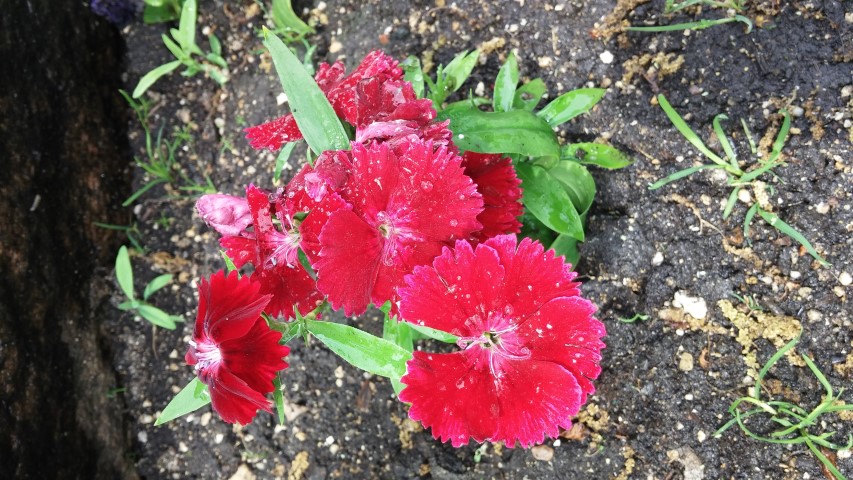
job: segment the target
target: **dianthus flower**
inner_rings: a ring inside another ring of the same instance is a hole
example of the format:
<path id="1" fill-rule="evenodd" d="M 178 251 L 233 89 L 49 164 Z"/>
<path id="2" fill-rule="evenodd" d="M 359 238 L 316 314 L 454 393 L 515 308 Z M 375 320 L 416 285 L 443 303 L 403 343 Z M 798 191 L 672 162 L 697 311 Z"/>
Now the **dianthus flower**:
<path id="1" fill-rule="evenodd" d="M 283 358 L 289 354 L 289 348 L 279 344 L 281 333 L 270 329 L 261 315 L 271 296 L 259 294 L 260 285 L 247 276 L 239 278 L 236 271 L 228 275 L 220 271 L 211 276 L 209 281 L 202 279 L 199 285 L 199 306 L 192 339 L 185 357 L 186 362 L 194 367 L 197 377 L 208 386 L 213 408 L 228 423 L 250 424 L 259 408 L 271 412 L 271 404 L 265 395 L 274 390 L 273 381 L 276 374 L 288 366 Z"/>
<path id="2" fill-rule="evenodd" d="M 483 196 L 484 210 L 477 218 L 483 226 L 482 230 L 475 233 L 474 238 L 480 242 L 500 234 L 519 233 L 521 229 L 521 223 L 518 219 L 523 213 L 523 206 L 521 202 L 522 190 L 511 159 L 498 154 L 486 154 L 471 152 L 464 152 L 462 165 L 465 170 L 465 174 L 472 178 L 477 187 L 478 192 Z"/>
<path id="3" fill-rule="evenodd" d="M 587 396 L 595 391 L 591 382 L 599 375 L 604 325 L 593 317 L 595 306 L 580 296 L 574 273 L 550 250 L 546 252 L 540 243 L 525 238 L 519 244 L 514 235 L 501 235 L 473 247 L 465 241 L 457 241 L 454 251 L 447 247 L 431 266 L 416 267 L 400 289 L 400 315 L 406 321 L 448 332 L 458 336 L 459 351 L 441 354 L 415 351 L 401 380 L 406 386 L 399 396 L 402 401 L 411 403 L 409 415 L 431 429 L 435 438 L 452 442 L 454 448 L 475 441 L 505 442 L 510 448 L 517 442 L 526 447 L 559 434 L 559 428 L 568 428 Z"/>
<path id="4" fill-rule="evenodd" d="M 388 141 L 395 145 L 412 138 L 432 139 L 436 146 L 450 144 L 451 132 L 447 127 L 449 122 L 431 123 L 437 115 L 429 99 L 417 99 L 411 84 L 403 79 L 402 71 L 395 60 L 380 51 L 373 51 L 365 57 L 361 64 L 349 75 L 345 75 L 345 68 L 340 61 L 330 65 L 325 63 L 321 64 L 315 77 L 318 85 L 324 93 L 338 116 L 355 127 L 356 142 L 365 143 L 371 140 Z M 303 138 L 295 119 L 291 113 L 266 123 L 245 129 L 246 136 L 253 148 L 277 150 L 285 143 L 296 141 Z"/>
<path id="5" fill-rule="evenodd" d="M 367 147 L 353 143 L 351 152 L 336 155 L 337 161 L 344 165 L 348 162 L 346 177 L 339 188 L 340 196 L 352 207 L 339 209 L 330 214 L 319 236 L 319 257 L 314 264 L 318 277 L 317 288 L 326 295 L 334 308 L 343 308 L 347 315 L 364 313 L 368 304 L 382 305 L 387 300 L 396 301 L 396 288 L 415 265 L 427 264 L 441 252 L 441 248 L 456 239 L 465 238 L 481 227 L 475 218 L 482 210 L 482 200 L 470 178 L 463 174 L 459 157 L 442 147 L 435 149 L 431 142 L 413 141 L 400 148 L 399 153 L 384 144 L 373 144 Z"/>
<path id="6" fill-rule="evenodd" d="M 276 212 L 282 227 L 282 231 L 277 230 L 272 220 L 272 211 L 273 205 L 267 192 L 250 185 L 246 191 L 246 199 L 251 212 L 253 231 L 243 231 L 240 235 L 225 236 L 219 241 L 238 269 L 247 263 L 252 263 L 255 269 L 253 277 L 260 285 L 260 292 L 273 295 L 266 310 L 271 316 L 293 317 L 295 307 L 302 315 L 314 310 L 323 299 L 323 295 L 318 292 L 314 281 L 298 260 L 298 250 L 301 238 L 293 223 L 293 218 L 282 212 Z"/>

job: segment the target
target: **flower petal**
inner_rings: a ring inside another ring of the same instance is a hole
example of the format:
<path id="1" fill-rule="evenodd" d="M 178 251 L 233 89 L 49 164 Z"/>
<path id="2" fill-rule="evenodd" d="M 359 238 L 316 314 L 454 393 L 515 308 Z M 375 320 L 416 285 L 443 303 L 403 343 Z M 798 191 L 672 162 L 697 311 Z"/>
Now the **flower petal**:
<path id="1" fill-rule="evenodd" d="M 247 202 L 245 198 L 222 194 L 209 194 L 201 196 L 196 203 L 196 208 L 201 218 L 216 231 L 222 235 L 238 236 L 252 223 L 251 213 Z"/>
<path id="2" fill-rule="evenodd" d="M 270 296 L 259 294 L 260 285 L 252 281 L 250 277 L 239 278 L 236 271 L 226 276 L 224 271 L 218 271 L 211 276 L 209 281 L 202 279 L 199 285 L 199 307 L 195 326 L 194 337 L 198 339 L 203 338 L 208 338 L 217 343 L 244 336 L 252 327 L 270 300 Z"/>
<path id="3" fill-rule="evenodd" d="M 273 391 L 273 378 L 282 370 L 289 366 L 283 359 L 289 352 L 289 347 L 278 344 L 283 334 L 270 328 L 263 319 L 259 319 L 248 333 L 243 337 L 223 342 L 220 347 L 223 362 L 221 368 L 225 368 L 248 385 L 251 389 L 263 394 Z"/>
<path id="4" fill-rule="evenodd" d="M 289 114 L 266 123 L 257 126 L 249 127 L 244 130 L 252 148 L 257 149 L 268 149 L 274 151 L 279 150 L 285 142 L 286 143 L 301 140 L 303 137 L 297 125 L 294 117 Z"/>
<path id="5" fill-rule="evenodd" d="M 259 408 L 271 412 L 271 402 L 261 393 L 248 386 L 246 382 L 242 380 L 225 368 L 220 368 L 213 379 L 205 382 L 208 386 L 213 407 L 223 420 L 229 423 L 237 423 L 244 425 L 251 423 Z"/>

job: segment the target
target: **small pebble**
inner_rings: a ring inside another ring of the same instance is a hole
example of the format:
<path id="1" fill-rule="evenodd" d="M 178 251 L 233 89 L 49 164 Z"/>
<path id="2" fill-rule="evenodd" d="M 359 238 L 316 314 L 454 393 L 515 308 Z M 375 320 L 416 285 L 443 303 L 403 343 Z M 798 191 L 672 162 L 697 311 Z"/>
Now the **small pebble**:
<path id="1" fill-rule="evenodd" d="M 602 62 L 606 64 L 611 64 L 614 60 L 614 55 L 608 50 L 606 50 L 600 54 L 599 57 Z"/>
<path id="2" fill-rule="evenodd" d="M 697 432 L 697 439 L 700 443 L 705 441 L 707 437 L 707 434 L 703 431 L 701 430 Z"/>
<path id="3" fill-rule="evenodd" d="M 536 460 L 543 461 L 551 461 L 554 455 L 554 451 L 552 447 L 545 445 L 538 445 L 531 448 L 531 452 L 533 456 Z"/>
<path id="4" fill-rule="evenodd" d="M 850 286 L 853 281 L 853 277 L 850 273 L 846 272 L 842 272 L 839 276 L 838 280 L 841 285 L 846 286 Z"/>
<path id="5" fill-rule="evenodd" d="M 337 40 L 333 40 L 330 45 L 328 49 L 329 53 L 336 53 L 342 50 L 343 46 L 341 42 Z"/>
<path id="6" fill-rule="evenodd" d="M 826 214 L 830 211 L 830 206 L 826 203 L 824 202 L 820 202 L 815 208 L 818 213 L 821 214 Z"/>
<path id="7" fill-rule="evenodd" d="M 658 266 L 662 264 L 664 260 L 664 256 L 663 256 L 662 252 L 656 252 L 653 257 L 652 260 L 652 265 L 654 266 Z"/>
<path id="8" fill-rule="evenodd" d="M 679 364 L 678 366 L 679 370 L 687 372 L 692 371 L 694 367 L 694 359 L 692 355 L 688 352 L 683 352 L 680 356 L 679 360 Z"/>

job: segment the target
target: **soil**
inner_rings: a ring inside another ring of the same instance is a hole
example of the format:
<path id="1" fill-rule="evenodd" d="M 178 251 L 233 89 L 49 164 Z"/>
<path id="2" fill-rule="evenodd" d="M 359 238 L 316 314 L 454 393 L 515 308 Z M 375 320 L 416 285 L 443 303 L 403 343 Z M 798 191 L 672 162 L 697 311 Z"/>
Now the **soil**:
<path id="1" fill-rule="evenodd" d="M 387 380 L 361 373 L 315 342 L 294 342 L 286 375 L 287 422 L 280 427 L 273 415 L 263 413 L 242 429 L 222 422 L 208 407 L 161 427 L 152 425 L 160 410 L 193 376 L 183 359 L 195 312 L 197 279 L 221 268 L 216 235 L 194 214 L 192 198 L 175 198 L 177 185 L 150 190 L 132 209 L 144 250 L 133 257 L 138 287 L 163 272 L 175 273 L 176 283 L 151 298 L 155 305 L 190 321 L 169 332 L 115 309 L 104 320 L 121 389 L 116 395 L 132 433 L 131 457 L 140 478 L 321 478 L 754 479 L 831 478 L 805 446 L 772 444 L 750 439 L 735 427 L 718 439 L 711 434 L 729 419 L 728 406 L 753 384 L 757 369 L 782 345 L 802 331 L 796 352 L 810 355 L 834 387 L 850 386 L 853 369 L 853 339 L 850 277 L 853 273 L 853 63 L 853 5 L 845 1 L 749 1 L 745 14 L 757 23 L 751 33 L 739 22 L 689 32 L 641 33 L 619 31 L 624 24 L 663 24 L 723 16 L 719 9 L 693 8 L 676 15 L 663 15 L 664 1 L 475 1 L 330 0 L 325 2 L 297 2 L 297 10 L 319 24 L 308 42 L 317 46 L 315 61 L 344 60 L 349 67 L 377 47 L 398 58 L 416 54 L 428 65 L 446 64 L 457 52 L 479 47 L 486 51 L 464 91 L 491 88 L 496 72 L 509 49 L 516 50 L 524 79 L 543 78 L 551 95 L 586 86 L 607 87 L 607 95 L 592 112 L 572 121 L 560 132 L 565 141 L 609 141 L 636 159 L 632 166 L 618 171 L 593 170 L 598 188 L 578 266 L 585 295 L 596 303 L 608 331 L 603 371 L 574 429 L 531 450 L 473 445 L 456 449 L 437 441 L 410 420 Z M 193 139 L 177 156 L 184 173 L 199 183 L 208 174 L 219 192 L 241 195 L 247 183 L 272 187 L 273 154 L 251 150 L 241 130 L 282 114 L 287 106 L 276 103 L 281 89 L 257 32 L 265 20 L 252 1 L 201 1 L 199 27 L 217 32 L 229 63 L 232 79 L 223 87 L 204 77 L 167 76 L 151 89 L 153 127 L 166 133 L 186 127 Z M 793 128 L 783 152 L 786 164 L 767 177 L 772 211 L 802 233 L 832 266 L 823 267 L 792 240 L 756 217 L 745 240 L 742 227 L 748 205 L 739 202 L 729 220 L 721 217 L 730 189 L 720 176 L 701 172 L 652 192 L 647 185 L 678 170 L 706 161 L 673 127 L 654 98 L 662 92 L 708 144 L 717 149 L 711 126 L 715 114 L 726 113 L 742 160 L 754 162 L 739 124 L 743 120 L 765 150 L 781 125 L 780 108 L 793 112 Z M 798 356 L 790 355 L 769 372 L 766 393 L 810 408 L 821 401 L 823 389 Z M 169 26 L 134 24 L 123 30 L 127 45 L 127 90 L 152 68 L 171 60 L 159 37 Z M 828 414 L 812 433 L 835 431 L 840 444 L 853 430 L 853 422 Z M 853 462 L 848 451 L 826 452 L 844 474 L 853 475 Z M 143 155 L 142 129 L 128 113 L 130 142 Z M 342 320 L 376 332 L 379 321 L 369 316 Z M 135 189 L 148 180 L 137 167 Z M 619 320 L 646 314 L 647 319 L 630 323 Z M 289 172 L 305 156 L 293 154 Z"/>

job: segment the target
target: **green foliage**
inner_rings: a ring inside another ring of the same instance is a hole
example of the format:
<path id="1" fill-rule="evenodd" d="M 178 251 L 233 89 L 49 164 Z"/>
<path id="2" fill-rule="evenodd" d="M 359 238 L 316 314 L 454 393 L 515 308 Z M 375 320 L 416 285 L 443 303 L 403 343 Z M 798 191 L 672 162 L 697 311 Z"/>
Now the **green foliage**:
<path id="1" fill-rule="evenodd" d="M 406 372 L 406 362 L 412 357 L 411 352 L 387 340 L 375 336 L 353 327 L 337 323 L 312 320 L 306 320 L 307 330 L 319 340 L 349 363 L 361 369 L 373 374 L 399 380 Z"/>
<path id="2" fill-rule="evenodd" d="M 165 125 L 161 126 L 156 135 L 152 137 L 151 128 L 148 121 L 150 103 L 145 99 L 135 99 L 122 90 L 119 91 L 137 115 L 145 135 L 145 158 L 134 157 L 134 162 L 150 176 L 150 180 L 123 202 L 122 206 L 129 206 L 154 187 L 161 184 L 169 184 L 190 195 L 197 195 L 215 193 L 216 189 L 209 177 L 205 175 L 205 183 L 201 183 L 191 178 L 181 170 L 177 158 L 178 153 L 183 147 L 191 145 L 193 139 L 188 127 L 173 132 L 171 139 L 164 139 L 163 133 Z"/>
<path id="3" fill-rule="evenodd" d="M 128 240 L 135 249 L 141 252 L 145 252 L 147 250 L 142 245 L 139 238 L 141 234 L 136 223 L 135 222 L 128 225 L 121 225 L 109 224 L 98 222 L 93 222 L 93 224 L 101 228 L 125 232 Z"/>
<path id="4" fill-rule="evenodd" d="M 764 400 L 761 395 L 763 379 L 772 367 L 790 350 L 797 344 L 800 338 L 795 338 L 776 352 L 762 368 L 749 395 L 737 398 L 730 406 L 728 411 L 732 418 L 712 435 L 716 438 L 721 437 L 723 433 L 735 424 L 750 438 L 763 442 L 792 445 L 797 444 L 805 444 L 812 453 L 837 480 L 845 480 L 844 476 L 820 449 L 839 450 L 853 448 L 853 435 L 849 436 L 846 444 L 838 444 L 831 441 L 835 432 L 812 433 L 813 429 L 823 429 L 826 421 L 822 415 L 845 411 L 853 411 L 853 406 L 839 401 L 844 391 L 843 387 L 836 393 L 824 375 L 811 358 L 805 354 L 801 355 L 809 369 L 822 386 L 825 392 L 820 403 L 810 411 L 796 404 L 781 400 Z M 775 424 L 775 429 L 768 434 L 760 434 L 755 432 L 746 425 L 747 420 L 756 414 Z"/>
<path id="5" fill-rule="evenodd" d="M 447 67 L 439 67 L 434 80 L 424 74 L 417 59 L 410 56 L 402 65 L 407 80 L 412 81 L 418 95 L 432 100 L 437 110 L 439 120 L 449 120 L 454 142 L 462 151 L 507 154 L 513 158 L 524 192 L 524 204 L 528 214 L 524 216 L 522 234 L 541 241 L 574 264 L 579 258 L 577 243 L 583 240 L 585 219 L 595 194 L 595 183 L 584 165 L 592 165 L 608 169 L 624 168 L 633 162 L 630 158 L 612 146 L 593 143 L 561 144 L 553 129 L 594 108 L 603 97 L 604 89 L 586 88 L 566 92 L 551 101 L 539 111 L 535 111 L 547 89 L 543 81 L 537 78 L 518 86 L 520 74 L 515 53 L 509 53 L 496 78 L 493 99 L 470 96 L 466 99 L 445 105 L 445 100 L 468 78 L 480 52 L 461 52 Z M 491 106 L 491 111 L 482 111 L 483 106 Z"/>
<path id="6" fill-rule="evenodd" d="M 720 169 L 725 171 L 728 177 L 728 185 L 732 188 L 723 213 L 723 219 L 727 219 L 733 210 L 741 190 L 747 188 L 752 190 L 756 199 L 766 198 L 765 184 L 758 179 L 764 174 L 773 174 L 773 168 L 785 165 L 780 158 L 791 124 L 790 115 L 782 110 L 783 121 L 772 147 L 771 151 L 766 159 L 762 159 L 750 169 L 744 170 L 737 158 L 735 150 L 722 128 L 720 122 L 729 118 L 724 115 L 717 115 L 713 121 L 713 129 L 724 153 L 722 157 L 707 147 L 701 139 L 674 109 L 663 95 L 659 95 L 658 100 L 662 108 L 677 130 L 712 163 L 687 168 L 674 173 L 650 185 L 650 189 L 654 190 L 704 169 Z M 812 257 L 825 266 L 829 265 L 803 235 L 768 209 L 770 205 L 756 200 L 746 212 L 743 229 L 744 236 L 749 241 L 749 227 L 756 214 L 774 228 L 801 244 Z M 758 153 L 748 128 L 744 128 L 754 156 Z"/>
<path id="7" fill-rule="evenodd" d="M 212 34 L 208 36 L 210 51 L 205 54 L 195 42 L 197 14 L 196 0 L 186 0 L 181 9 L 178 29 L 170 29 L 171 38 L 165 34 L 162 35 L 162 41 L 176 59 L 152 70 L 142 77 L 132 93 L 132 98 L 138 98 L 162 77 L 172 72 L 182 65 L 186 68 L 181 74 L 190 77 L 202 72 L 221 85 L 227 82 L 229 73 L 227 63 L 222 55 L 221 44 L 218 38 Z"/>
<path id="8" fill-rule="evenodd" d="M 127 248 L 123 245 L 117 254 L 115 266 L 115 275 L 120 288 L 128 300 L 121 303 L 118 308 L 125 311 L 130 311 L 139 315 L 154 325 L 171 330 L 176 329 L 176 322 L 183 322 L 183 317 L 169 314 L 158 308 L 151 305 L 147 302 L 150 296 L 167 285 L 172 281 L 172 275 L 168 274 L 158 276 L 145 286 L 142 299 L 136 299 L 134 290 L 133 272 Z"/>
<path id="9" fill-rule="evenodd" d="M 753 24 L 750 19 L 739 14 L 738 13 L 743 11 L 743 0 L 686 0 L 676 3 L 675 0 L 666 0 L 664 14 L 671 14 L 691 6 L 700 5 L 721 8 L 735 12 L 733 15 L 717 19 L 703 19 L 696 21 L 674 24 L 658 26 L 631 26 L 627 28 L 628 31 L 649 32 L 660 32 L 686 30 L 699 30 L 722 24 L 733 22 L 739 22 L 744 23 L 747 27 L 747 33 L 751 32 L 753 28 Z"/>
<path id="10" fill-rule="evenodd" d="M 284 35 L 290 41 L 300 40 L 306 35 L 315 33 L 315 29 L 302 21 L 294 11 L 290 0 L 272 0 L 272 9 L 271 16 L 276 28 L 274 33 L 278 35 Z"/>
<path id="11" fill-rule="evenodd" d="M 179 19 L 183 3 L 183 0 L 144 0 L 143 21 L 148 24 L 168 22 Z"/>
<path id="12" fill-rule="evenodd" d="M 209 392 L 207 386 L 197 378 L 194 378 L 181 390 L 163 410 L 154 423 L 155 427 L 161 425 L 181 416 L 192 412 L 206 405 L 211 401 Z"/>
<path id="13" fill-rule="evenodd" d="M 273 35 L 266 35 L 265 45 L 269 50 L 284 91 L 288 98 L 292 113 L 301 132 L 312 151 L 317 155 L 327 150 L 342 150 L 349 149 L 349 140 L 341 122 L 335 113 L 328 100 L 302 63 L 280 39 Z"/>

